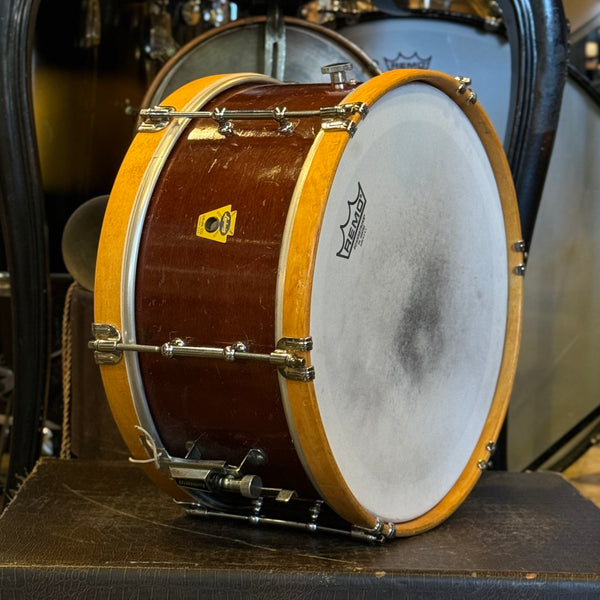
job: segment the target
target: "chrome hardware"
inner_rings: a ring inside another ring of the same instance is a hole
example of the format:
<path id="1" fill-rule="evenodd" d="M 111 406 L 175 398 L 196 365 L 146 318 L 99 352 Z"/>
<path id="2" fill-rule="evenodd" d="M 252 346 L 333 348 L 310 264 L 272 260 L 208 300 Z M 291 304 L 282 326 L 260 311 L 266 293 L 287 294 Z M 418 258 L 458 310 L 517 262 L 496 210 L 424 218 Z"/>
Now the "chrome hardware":
<path id="1" fill-rule="evenodd" d="M 172 118 L 173 113 L 176 113 L 176 109 L 171 106 L 156 106 L 151 109 L 143 109 L 139 111 L 139 115 L 143 120 L 138 129 L 139 132 L 146 132 L 150 133 L 159 131 L 167 127 L 173 117 Z M 149 111 L 151 111 L 151 115 L 144 114 Z"/>
<path id="2" fill-rule="evenodd" d="M 121 353 L 114 350 L 116 346 L 121 340 L 121 334 L 116 328 L 108 324 L 104 324 L 92 323 L 92 333 L 98 344 L 94 349 L 94 356 L 96 364 L 102 364 L 113 365 L 118 363 L 121 359 Z M 99 347 L 104 344 L 104 348 Z"/>
<path id="3" fill-rule="evenodd" d="M 346 63 L 334 63 L 321 67 L 321 72 L 330 76 L 331 84 L 336 88 L 343 87 L 347 80 L 346 73 L 352 70 L 353 67 L 351 63 L 344 62 Z"/>
<path id="4" fill-rule="evenodd" d="M 232 122 L 225 116 L 226 109 L 215 108 L 212 118 L 217 122 L 218 126 L 218 132 L 225 137 L 231 136 L 234 132 L 234 126 Z"/>
<path id="5" fill-rule="evenodd" d="M 524 253 L 526 252 L 527 248 L 526 244 L 524 240 L 520 240 L 516 242 L 512 246 L 514 251 Z"/>
<path id="6" fill-rule="evenodd" d="M 250 523 L 254 525 L 260 524 L 260 514 L 264 501 L 264 500 L 261 496 L 253 501 L 252 506 L 252 515 L 247 517 Z M 188 514 L 194 514 L 188 511 Z M 209 514 L 205 516 L 210 516 Z"/>
<path id="7" fill-rule="evenodd" d="M 487 459 L 481 459 L 477 462 L 477 466 L 479 470 L 484 471 L 492 467 L 493 464 L 491 460 Z M 486 444 L 485 449 L 491 456 L 495 453 L 497 447 L 495 441 L 490 441 Z"/>
<path id="8" fill-rule="evenodd" d="M 311 337 L 303 338 L 289 338 L 285 337 L 280 339 L 277 344 L 277 348 L 282 348 L 291 351 L 304 352 L 308 352 L 312 350 L 313 346 L 313 341 Z"/>
<path id="9" fill-rule="evenodd" d="M 362 119 L 368 114 L 368 105 L 359 102 L 320 108 L 319 110 L 289 111 L 284 107 L 277 107 L 273 109 L 267 109 L 229 110 L 225 108 L 208 111 L 194 111 L 188 112 L 178 111 L 168 106 L 158 106 L 140 110 L 139 116 L 143 120 L 137 131 L 150 133 L 159 131 L 168 126 L 172 119 L 181 118 L 204 118 L 214 120 L 217 124 L 219 133 L 225 136 L 231 136 L 234 132 L 233 120 L 275 120 L 279 126 L 278 132 L 284 135 L 292 135 L 295 131 L 290 119 L 321 118 L 324 130 L 346 130 L 352 135 L 356 127 L 355 123 L 345 120 L 356 114 Z"/>
<path id="10" fill-rule="evenodd" d="M 251 449 L 238 468 L 220 460 L 203 460 L 197 457 L 201 454 L 195 443 L 185 458 L 159 458 L 159 466 L 177 483 L 183 488 L 211 493 L 223 491 L 238 494 L 245 498 L 254 499 L 259 498 L 263 489 L 261 479 L 258 475 L 244 474 L 241 471 L 242 466 L 249 462 L 255 465 L 265 464 L 266 457 L 260 449 Z"/>
<path id="11" fill-rule="evenodd" d="M 459 82 L 459 86 L 457 88 L 456 93 L 461 95 L 465 93 L 466 91 L 470 86 L 472 82 L 471 77 L 457 76 L 453 78 Z"/>
<path id="12" fill-rule="evenodd" d="M 278 501 L 286 502 L 297 496 L 295 491 L 276 488 L 263 488 L 261 476 L 242 472 L 247 466 L 258 467 L 266 463 L 267 458 L 262 450 L 254 448 L 249 450 L 239 466 L 229 465 L 226 461 L 218 460 L 202 460 L 200 448 L 194 443 L 185 458 L 159 457 L 159 465 L 177 484 L 191 492 L 210 493 L 228 492 L 238 494 L 245 498 L 254 500 L 253 508 L 255 512 L 260 511 L 260 506 L 264 497 L 271 497 Z"/>
<path id="13" fill-rule="evenodd" d="M 326 121 L 322 123 L 322 129 L 325 131 L 346 131 L 351 138 L 355 134 L 357 126 L 354 122 L 346 120 L 333 120 L 331 121 Z"/>
<path id="14" fill-rule="evenodd" d="M 503 25 L 503 20 L 500 18 L 491 16 L 487 16 L 484 20 L 484 28 L 486 31 L 490 31 L 494 32 L 499 30 Z"/>
<path id="15" fill-rule="evenodd" d="M 278 342 L 275 350 L 268 354 L 256 353 L 249 352 L 245 344 L 238 342 L 223 348 L 203 346 L 187 346 L 183 340 L 179 338 L 174 339 L 159 346 L 123 343 L 120 332 L 112 325 L 94 323 L 92 328 L 95 339 L 88 342 L 88 347 L 94 350 L 97 364 L 119 364 L 123 352 L 141 352 L 159 354 L 168 359 L 180 357 L 205 358 L 221 359 L 230 362 L 241 360 L 250 360 L 267 362 L 277 367 L 282 375 L 287 379 L 307 382 L 313 380 L 315 376 L 314 367 L 306 367 L 306 359 L 298 356 L 293 352 L 306 351 L 300 348 L 312 348 L 312 338 L 295 339 L 283 338 Z"/>
<path id="16" fill-rule="evenodd" d="M 254 448 L 249 450 L 244 458 L 240 464 L 237 468 L 237 473 L 241 473 L 245 469 L 246 465 L 250 465 L 255 467 L 264 465 L 267 461 L 267 457 L 265 453 L 260 449 Z"/>
<path id="17" fill-rule="evenodd" d="M 220 479 L 219 484 L 224 491 L 237 492 L 246 498 L 250 498 L 254 499 L 260 496 L 260 492 L 262 491 L 262 481 L 260 477 L 253 475 L 245 475 L 240 479 L 236 479 L 231 476 L 226 476 Z"/>
<path id="18" fill-rule="evenodd" d="M 189 516 L 212 518 L 220 518 L 239 521 L 244 521 L 257 526 L 281 526 L 313 533 L 322 533 L 348 536 L 359 541 L 369 543 L 382 543 L 395 536 L 395 525 L 391 523 L 384 524 L 378 521 L 377 526 L 373 529 L 364 528 L 348 525 L 348 529 L 337 528 L 319 524 L 318 520 L 323 502 L 318 500 L 309 510 L 309 516 L 305 522 L 269 517 L 260 511 L 267 510 L 261 497 L 252 502 L 251 514 L 236 513 L 214 510 L 199 504 L 187 502 L 177 502 Z"/>
<path id="19" fill-rule="evenodd" d="M 278 502 L 286 503 L 292 500 L 297 497 L 297 493 L 291 490 L 277 489 L 267 488 L 263 488 L 263 492 L 265 496 L 270 495 L 267 493 L 271 493 L 274 491 L 278 492 L 274 496 L 275 500 Z"/>
<path id="20" fill-rule="evenodd" d="M 309 512 L 310 514 L 311 522 L 316 522 L 319 516 L 324 502 L 321 500 L 317 501 L 316 501 L 314 505 L 310 508 Z"/>
<path id="21" fill-rule="evenodd" d="M 279 368 L 280 374 L 286 379 L 293 381 L 305 382 L 305 383 L 313 381 L 315 378 L 315 372 L 314 367 L 310 366 L 311 367 L 283 367 Z"/>
<path id="22" fill-rule="evenodd" d="M 361 539 L 365 541 L 383 543 L 386 539 L 390 539 L 394 537 L 397 529 L 393 523 L 386 523 L 378 519 L 374 528 L 370 529 L 356 526 L 352 526 L 351 535 L 354 538 Z"/>
<path id="23" fill-rule="evenodd" d="M 512 245 L 512 249 L 516 252 L 522 253 L 523 255 L 524 262 L 516 266 L 513 270 L 514 274 L 520 276 L 524 276 L 526 271 L 526 266 L 528 257 L 527 246 L 525 240 L 519 240 Z"/>
<path id="24" fill-rule="evenodd" d="M 309 509 L 310 521 L 307 525 L 308 531 L 316 531 L 318 527 L 317 522 L 319 516 L 321 512 L 322 508 L 324 502 L 321 500 L 317 500 L 313 506 Z"/>
<path id="25" fill-rule="evenodd" d="M 466 100 L 468 104 L 475 104 L 477 101 L 477 94 L 469 88 L 472 82 L 471 78 L 462 76 L 457 76 L 454 78 L 459 84 L 455 92 L 459 95 L 464 95 L 468 90 L 467 100 Z"/>
<path id="26" fill-rule="evenodd" d="M 367 104 L 362 102 L 356 102 L 354 103 L 342 104 L 331 107 L 324 107 L 319 110 L 321 117 L 325 119 L 334 119 L 340 117 L 349 117 L 357 113 L 362 118 L 367 116 L 369 109 Z"/>
<path id="27" fill-rule="evenodd" d="M 287 119 L 286 114 L 287 109 L 285 108 L 277 108 L 273 110 L 274 115 L 273 118 L 279 123 L 278 132 L 284 135 L 294 135 L 294 127 L 292 123 Z"/>

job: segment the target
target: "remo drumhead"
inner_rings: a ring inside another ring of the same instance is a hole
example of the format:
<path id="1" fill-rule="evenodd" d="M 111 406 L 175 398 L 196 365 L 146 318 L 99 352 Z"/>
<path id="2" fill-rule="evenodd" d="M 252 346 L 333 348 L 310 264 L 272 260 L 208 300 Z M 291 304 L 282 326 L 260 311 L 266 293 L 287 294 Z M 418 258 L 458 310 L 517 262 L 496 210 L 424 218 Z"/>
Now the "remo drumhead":
<path id="1" fill-rule="evenodd" d="M 160 487 L 196 511 L 260 523 L 278 522 L 301 528 L 344 531 L 370 539 L 409 535 L 431 528 L 449 516 L 464 499 L 488 463 L 507 408 L 518 354 L 522 290 L 520 232 L 514 189 L 502 148 L 488 119 L 464 83 L 437 72 L 414 70 L 391 71 L 362 84 L 346 83 L 335 67 L 331 84 L 283 84 L 259 75 L 240 74 L 205 78 L 185 85 L 166 100 L 167 110 L 150 113 L 127 154 L 112 191 L 100 241 L 95 288 L 95 348 L 112 412 L 133 456 Z"/>
<path id="2" fill-rule="evenodd" d="M 380 69 L 359 47 L 330 29 L 287 16 L 282 22 L 283 26 L 280 31 L 272 31 L 266 17 L 253 17 L 235 21 L 223 27 L 212 29 L 187 43 L 163 66 L 152 82 L 143 100 L 143 106 L 152 106 L 161 102 L 166 96 L 188 82 L 208 75 L 239 72 L 263 73 L 281 80 L 305 83 L 317 83 L 325 81 L 320 69 L 321 65 L 340 62 L 349 62 L 353 64 L 355 77 L 362 81 L 380 73 Z"/>
<path id="3" fill-rule="evenodd" d="M 490 31 L 483 27 L 484 21 L 463 22 L 451 15 L 441 15 L 434 16 L 406 16 L 372 20 L 341 28 L 339 32 L 361 48 L 374 59 L 382 71 L 403 68 L 422 68 L 471 77 L 474 87 L 501 140 L 505 138 L 509 114 L 511 86 L 511 54 L 509 41 L 497 31 Z"/>

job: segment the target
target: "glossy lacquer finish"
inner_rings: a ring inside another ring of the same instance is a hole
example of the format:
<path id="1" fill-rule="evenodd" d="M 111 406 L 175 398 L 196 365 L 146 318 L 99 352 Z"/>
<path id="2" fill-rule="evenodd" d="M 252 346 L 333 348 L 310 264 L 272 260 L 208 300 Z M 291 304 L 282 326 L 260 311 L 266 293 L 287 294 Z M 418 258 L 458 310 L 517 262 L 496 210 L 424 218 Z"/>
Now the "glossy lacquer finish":
<path id="1" fill-rule="evenodd" d="M 136 332 L 138 343 L 158 345 L 177 337 L 189 345 L 220 347 L 243 341 L 251 352 L 268 353 L 275 349 L 275 295 L 280 247 L 289 204 L 302 166 L 321 123 L 319 117 L 294 121 L 297 129 L 292 137 L 280 134 L 274 121 L 236 121 L 234 136 L 222 137 L 211 119 L 193 119 L 174 146 L 156 184 L 145 221 L 138 258 L 136 290 Z M 268 455 L 268 463 L 259 470 L 266 486 L 296 489 L 301 494 L 314 496 L 292 444 L 281 403 L 277 371 L 271 364 L 213 359 L 181 358 L 170 360 L 154 355 L 140 355 L 140 368 L 150 411 L 166 449 L 174 456 L 185 456 L 187 442 L 197 441 L 204 459 L 224 460 L 238 465 L 250 448 L 260 448 Z M 332 86 L 262 85 L 239 87 L 221 94 L 203 109 L 257 109 L 285 106 L 289 110 L 308 110 L 338 104 L 352 88 L 337 89 Z M 229 206 L 236 213 L 233 233 L 222 242 L 197 236 L 196 229 L 200 215 Z"/>

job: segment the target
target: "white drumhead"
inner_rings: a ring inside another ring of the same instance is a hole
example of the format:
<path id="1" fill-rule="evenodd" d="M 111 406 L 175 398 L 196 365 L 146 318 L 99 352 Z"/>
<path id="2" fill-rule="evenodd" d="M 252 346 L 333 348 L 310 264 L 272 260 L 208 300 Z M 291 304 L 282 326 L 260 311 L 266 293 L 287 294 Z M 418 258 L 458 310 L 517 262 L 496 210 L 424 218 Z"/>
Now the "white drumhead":
<path id="1" fill-rule="evenodd" d="M 390 91 L 376 103 L 347 144 L 332 185 L 319 240 L 312 291 L 310 326 L 315 348 L 310 355 L 316 372 L 315 389 L 322 421 L 332 452 L 348 487 L 363 507 L 385 520 L 400 522 L 414 519 L 432 508 L 451 490 L 469 460 L 485 424 L 496 387 L 503 350 L 507 316 L 508 275 L 505 227 L 497 185 L 481 140 L 460 108 L 442 92 L 424 83 L 412 83 Z"/>

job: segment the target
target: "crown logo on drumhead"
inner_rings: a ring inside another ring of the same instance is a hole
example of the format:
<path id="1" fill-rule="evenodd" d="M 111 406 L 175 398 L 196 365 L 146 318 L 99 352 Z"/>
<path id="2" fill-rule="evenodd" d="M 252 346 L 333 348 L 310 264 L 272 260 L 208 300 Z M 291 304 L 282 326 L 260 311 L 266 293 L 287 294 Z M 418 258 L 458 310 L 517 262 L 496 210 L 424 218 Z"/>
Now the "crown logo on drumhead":
<path id="1" fill-rule="evenodd" d="M 365 233 L 364 215 L 367 201 L 363 191 L 362 186 L 358 182 L 358 192 L 356 198 L 352 201 L 347 201 L 348 209 L 348 217 L 345 223 L 340 226 L 343 238 L 342 245 L 336 256 L 347 259 L 349 259 L 352 252 L 357 244 L 361 244 Z"/>
<path id="2" fill-rule="evenodd" d="M 227 242 L 227 237 L 234 234 L 237 211 L 232 211 L 231 205 L 228 205 L 200 215 L 197 222 L 196 235 L 203 238 L 223 243 Z"/>
<path id="3" fill-rule="evenodd" d="M 428 57 L 422 57 L 416 52 L 409 56 L 405 55 L 401 52 L 399 52 L 395 59 L 384 58 L 387 70 L 402 69 L 429 69 L 432 58 L 432 55 Z"/>

